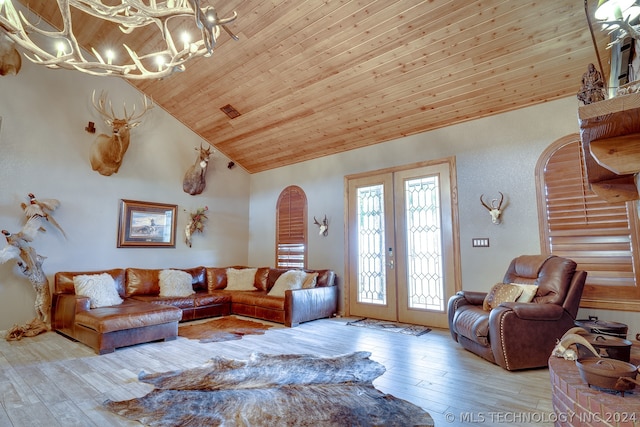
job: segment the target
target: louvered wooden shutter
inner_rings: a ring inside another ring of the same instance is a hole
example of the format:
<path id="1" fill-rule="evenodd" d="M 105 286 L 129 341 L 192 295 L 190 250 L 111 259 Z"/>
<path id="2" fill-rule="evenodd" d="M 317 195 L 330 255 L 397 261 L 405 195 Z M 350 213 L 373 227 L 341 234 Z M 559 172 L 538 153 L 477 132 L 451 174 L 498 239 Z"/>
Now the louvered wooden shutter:
<path id="1" fill-rule="evenodd" d="M 307 200 L 304 192 L 299 186 L 289 186 L 283 190 L 278 199 L 277 206 L 276 223 L 276 266 L 282 268 L 306 268 L 306 246 Z"/>
<path id="2" fill-rule="evenodd" d="M 638 249 L 637 216 L 634 203 L 610 203 L 591 192 L 586 175 L 579 137 L 575 135 L 560 140 L 544 154 L 537 166 L 538 184 L 538 201 L 541 224 L 542 247 L 550 253 L 572 259 L 578 263 L 578 268 L 589 272 L 581 306 L 585 307 L 627 309 L 634 299 L 640 301 L 640 292 L 638 286 Z"/>

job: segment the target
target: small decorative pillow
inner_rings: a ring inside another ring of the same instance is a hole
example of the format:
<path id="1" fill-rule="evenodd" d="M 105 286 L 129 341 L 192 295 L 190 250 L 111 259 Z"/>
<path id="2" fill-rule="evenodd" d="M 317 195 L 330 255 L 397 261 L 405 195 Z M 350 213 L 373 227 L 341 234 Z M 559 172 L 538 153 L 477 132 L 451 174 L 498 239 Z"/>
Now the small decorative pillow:
<path id="1" fill-rule="evenodd" d="M 305 280 L 307 277 L 307 273 L 301 270 L 289 270 L 280 275 L 271 289 L 268 294 L 270 296 L 285 297 L 285 291 L 291 289 L 289 290 L 301 289 Z"/>
<path id="2" fill-rule="evenodd" d="M 522 294 L 518 298 L 515 302 L 522 302 L 527 303 L 532 302 L 535 297 L 537 292 L 538 286 L 536 285 L 520 284 L 512 283 L 522 288 L 523 290 Z"/>
<path id="3" fill-rule="evenodd" d="M 307 273 L 302 285 L 302 289 L 314 288 L 316 286 L 317 280 L 319 273 L 315 272 L 313 273 Z"/>
<path id="4" fill-rule="evenodd" d="M 504 302 L 512 302 L 516 301 L 523 291 L 523 289 L 517 285 L 511 284 L 497 283 L 499 284 L 494 285 L 483 301 L 483 310 L 489 311 Z"/>
<path id="5" fill-rule="evenodd" d="M 90 298 L 90 308 L 96 308 L 121 304 L 123 301 L 117 291 L 113 277 L 106 272 L 101 274 L 87 275 L 78 275 L 73 277 L 74 286 L 76 295 L 84 296 Z"/>
<path id="6" fill-rule="evenodd" d="M 247 268 L 243 269 L 227 268 L 227 283 L 226 290 L 245 291 L 252 291 L 257 289 L 254 286 L 257 268 Z"/>
<path id="7" fill-rule="evenodd" d="M 185 297 L 195 293 L 192 286 L 192 278 L 191 274 L 180 270 L 167 269 L 160 271 L 159 276 L 160 297 Z"/>

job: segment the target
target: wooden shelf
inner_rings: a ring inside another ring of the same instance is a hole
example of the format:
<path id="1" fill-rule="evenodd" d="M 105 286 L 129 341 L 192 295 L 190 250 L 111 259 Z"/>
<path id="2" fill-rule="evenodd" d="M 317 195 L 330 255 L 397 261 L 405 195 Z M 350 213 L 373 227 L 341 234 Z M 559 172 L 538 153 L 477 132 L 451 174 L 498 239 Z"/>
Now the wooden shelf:
<path id="1" fill-rule="evenodd" d="M 590 144 L 591 153 L 595 160 L 602 166 L 619 175 L 632 174 L 640 172 L 640 133 L 626 135 L 593 141 Z"/>
<path id="2" fill-rule="evenodd" d="M 637 175 L 640 171 L 640 94 L 636 93 L 616 97 L 611 99 L 579 107 L 578 113 L 582 145 L 585 159 L 587 178 L 592 190 L 601 197 L 611 202 L 620 202 L 640 199 L 637 179 Z"/>

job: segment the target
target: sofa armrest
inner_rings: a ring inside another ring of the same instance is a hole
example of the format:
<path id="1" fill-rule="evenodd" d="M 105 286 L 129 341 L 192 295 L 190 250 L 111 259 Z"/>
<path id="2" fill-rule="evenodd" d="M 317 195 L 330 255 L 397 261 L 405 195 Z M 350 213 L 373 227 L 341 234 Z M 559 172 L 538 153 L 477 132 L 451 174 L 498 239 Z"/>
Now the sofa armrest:
<path id="1" fill-rule="evenodd" d="M 478 306 L 482 306 L 484 300 L 487 294 L 486 292 L 464 291 L 459 291 L 449 299 L 447 309 L 448 322 L 450 333 L 454 341 L 458 341 L 457 333 L 454 322 L 454 318 L 457 310 L 461 307 L 468 305 Z"/>
<path id="2" fill-rule="evenodd" d="M 90 300 L 88 297 L 80 296 L 73 294 L 54 294 L 52 302 L 52 329 L 68 333 L 72 333 L 75 322 L 75 314 L 81 312 L 90 310 Z"/>
<path id="3" fill-rule="evenodd" d="M 285 301 L 284 305 L 285 315 L 285 326 L 294 327 L 303 322 L 332 316 L 337 312 L 338 302 L 338 286 L 326 286 L 306 289 L 290 290 L 285 290 Z"/>
<path id="4" fill-rule="evenodd" d="M 501 304 L 496 308 L 501 308 L 505 310 L 513 310 L 517 317 L 524 320 L 538 320 L 557 321 L 562 317 L 565 311 L 562 306 L 554 304 L 519 303 L 517 302 L 506 302 Z"/>
<path id="5" fill-rule="evenodd" d="M 501 305 L 491 310 L 489 317 L 489 333 L 492 351 L 497 364 L 508 370 L 517 370 L 545 366 L 556 342 L 569 328 L 573 327 L 574 318 L 559 305 L 551 304 L 519 303 L 502 303 Z"/>
<path id="6" fill-rule="evenodd" d="M 463 297 L 469 304 L 476 305 L 482 305 L 487 295 L 487 292 L 467 291 L 459 291 L 456 295 Z"/>

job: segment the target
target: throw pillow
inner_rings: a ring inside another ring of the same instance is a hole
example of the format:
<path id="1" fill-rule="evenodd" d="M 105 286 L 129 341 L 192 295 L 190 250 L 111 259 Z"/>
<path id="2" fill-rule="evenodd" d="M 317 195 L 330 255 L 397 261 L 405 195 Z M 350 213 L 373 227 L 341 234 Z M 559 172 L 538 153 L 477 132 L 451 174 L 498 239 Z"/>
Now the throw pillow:
<path id="1" fill-rule="evenodd" d="M 160 297 L 185 297 L 195 293 L 192 286 L 192 275 L 184 271 L 170 269 L 167 269 L 160 271 L 159 276 Z"/>
<path id="2" fill-rule="evenodd" d="M 523 290 L 522 294 L 518 298 L 515 302 L 522 302 L 527 303 L 532 302 L 535 297 L 537 292 L 538 286 L 536 285 L 520 284 L 512 283 L 522 288 Z"/>
<path id="3" fill-rule="evenodd" d="M 511 284 L 497 283 L 499 284 L 494 285 L 483 301 L 483 310 L 489 311 L 498 306 L 503 302 L 512 302 L 516 301 L 523 291 L 521 287 Z"/>
<path id="4" fill-rule="evenodd" d="M 90 308 L 96 308 L 121 304 L 123 301 L 117 291 L 114 279 L 110 274 L 105 273 L 90 275 L 78 275 L 73 277 L 74 286 L 76 295 L 84 296 L 90 298 Z"/>
<path id="5" fill-rule="evenodd" d="M 290 290 L 301 289 L 304 282 L 307 276 L 307 273 L 301 270 L 289 270 L 279 276 L 274 285 L 271 289 L 268 294 L 270 296 L 284 297 L 286 290 Z"/>
<path id="6" fill-rule="evenodd" d="M 313 272 L 315 273 L 307 273 L 307 274 L 303 282 L 302 287 L 304 289 L 313 288 L 316 286 L 317 282 L 318 272 Z"/>
<path id="7" fill-rule="evenodd" d="M 245 291 L 252 291 L 257 289 L 254 286 L 257 268 L 247 268 L 243 269 L 227 268 L 227 283 L 226 290 Z"/>

